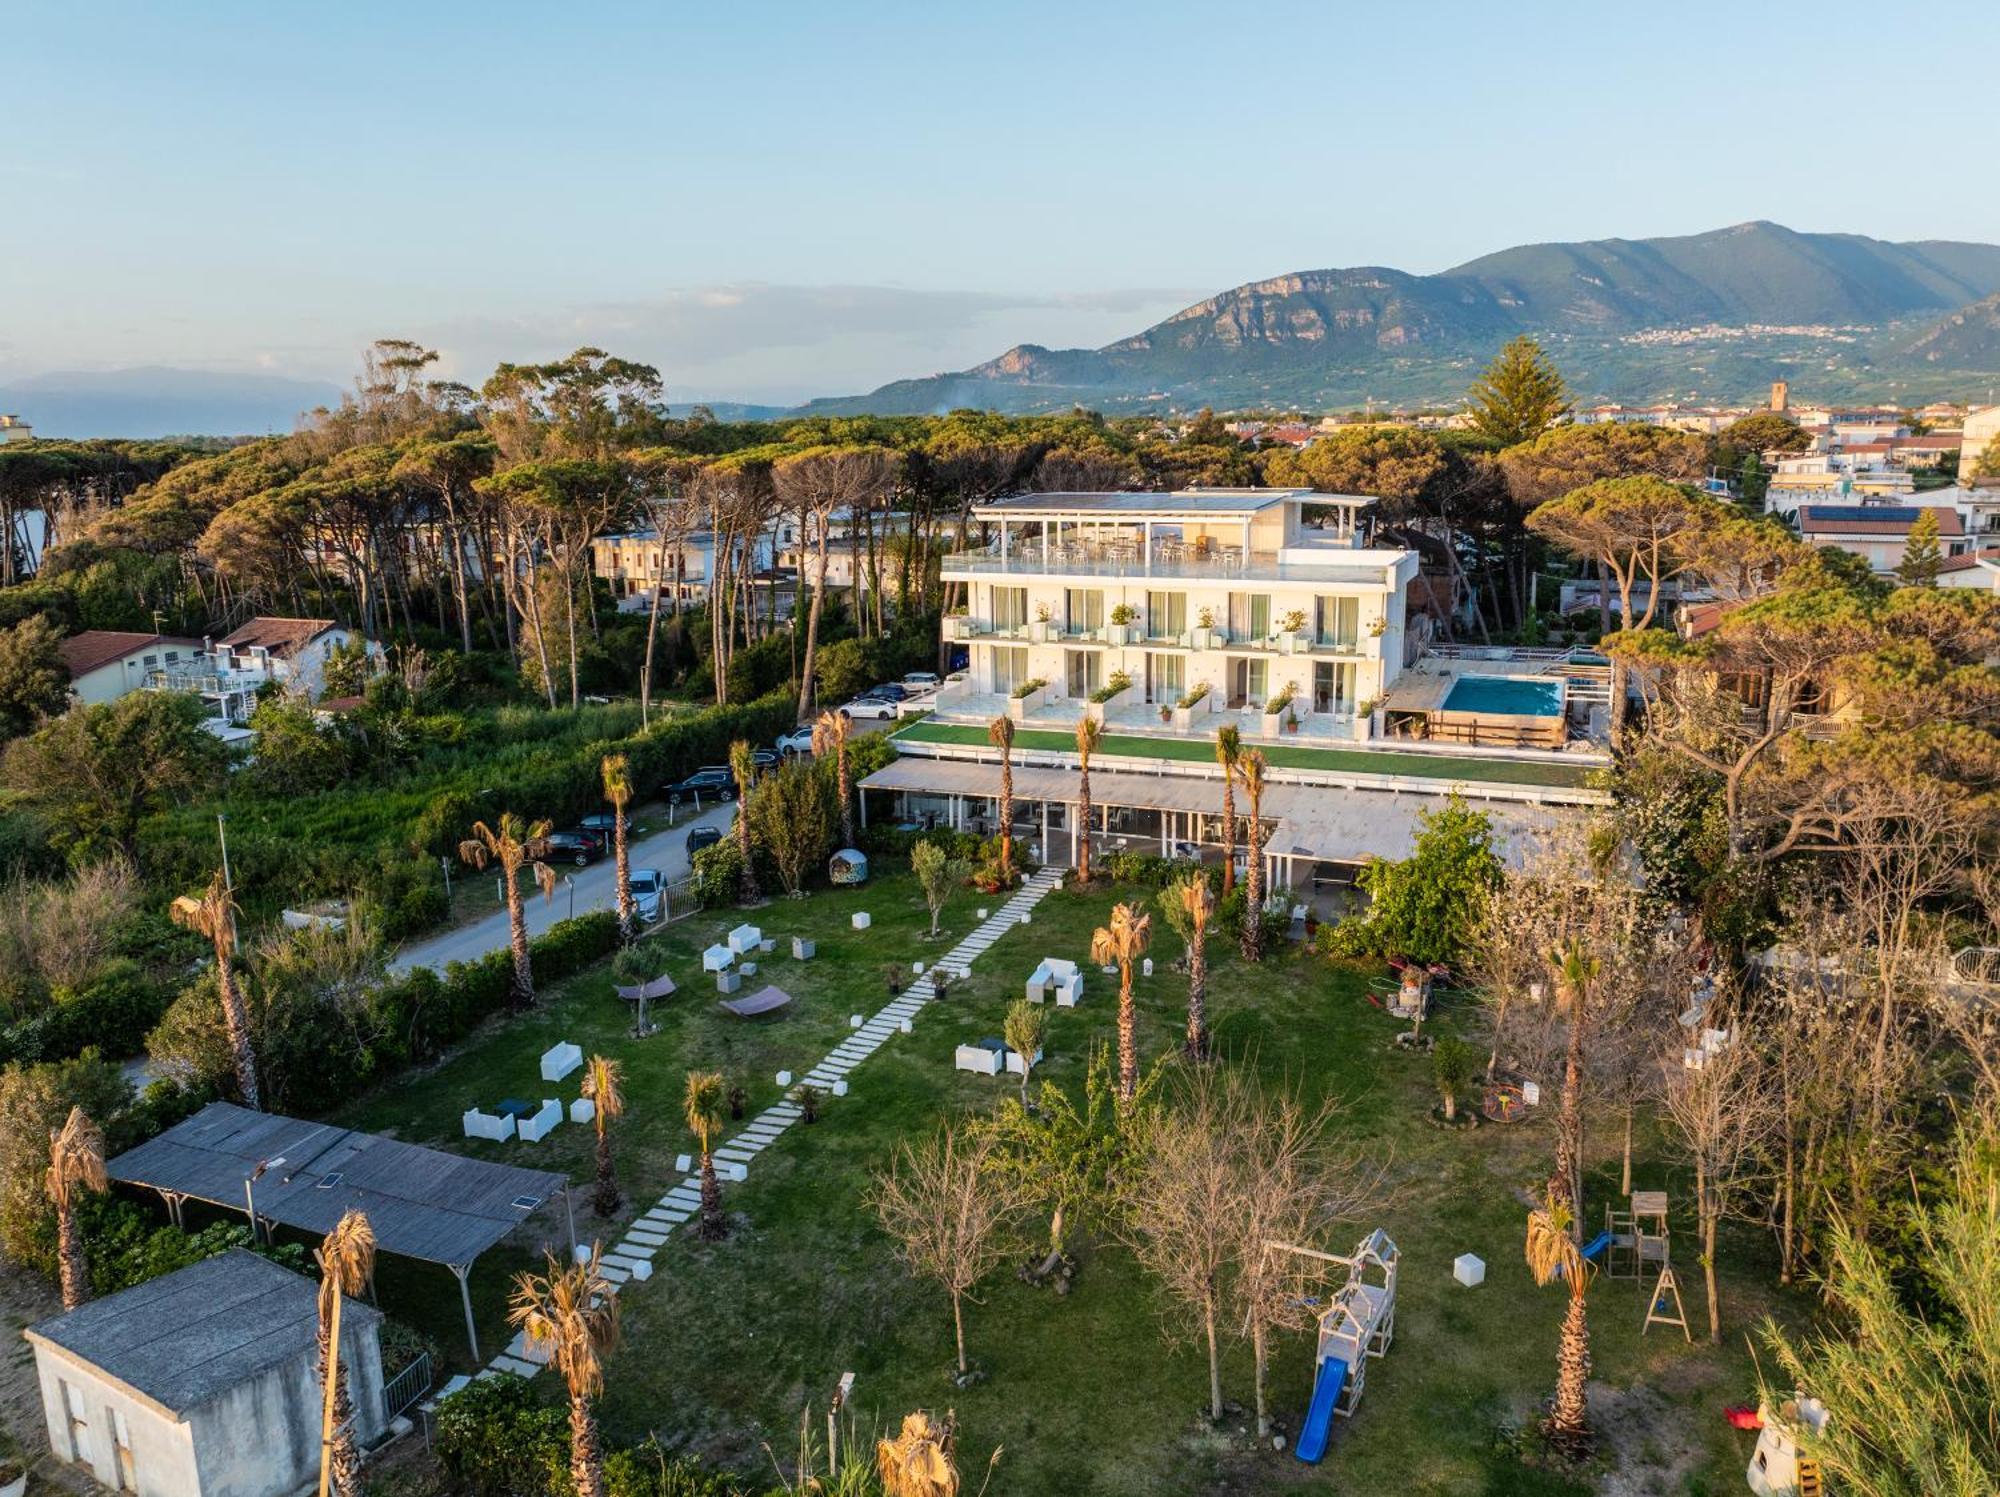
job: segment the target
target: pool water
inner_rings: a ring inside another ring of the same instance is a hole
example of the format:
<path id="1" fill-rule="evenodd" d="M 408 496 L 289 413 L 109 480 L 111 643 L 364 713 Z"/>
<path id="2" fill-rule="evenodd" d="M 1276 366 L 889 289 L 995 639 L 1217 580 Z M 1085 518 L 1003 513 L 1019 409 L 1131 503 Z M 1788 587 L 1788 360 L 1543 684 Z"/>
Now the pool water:
<path id="1" fill-rule="evenodd" d="M 1457 678 L 1442 703 L 1442 711 L 1478 714 L 1547 717 L 1562 716 L 1564 709 L 1564 682 L 1559 679 L 1522 678 L 1468 675 Z"/>

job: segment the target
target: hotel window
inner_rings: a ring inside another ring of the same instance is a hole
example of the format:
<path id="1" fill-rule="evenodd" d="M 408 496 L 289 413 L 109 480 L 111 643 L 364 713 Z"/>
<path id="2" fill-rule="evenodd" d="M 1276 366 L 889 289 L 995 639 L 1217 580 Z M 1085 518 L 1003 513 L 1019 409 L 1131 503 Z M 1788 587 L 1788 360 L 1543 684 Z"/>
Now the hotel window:
<path id="1" fill-rule="evenodd" d="M 1270 595 L 1231 593 L 1228 599 L 1227 633 L 1231 642 L 1248 642 L 1266 639 L 1271 635 L 1271 600 Z"/>
<path id="2" fill-rule="evenodd" d="M 1162 639 L 1178 637 L 1186 632 L 1186 594 L 1150 591 L 1147 595 L 1146 625 L 1149 637 Z"/>
<path id="3" fill-rule="evenodd" d="M 1321 597 L 1316 600 L 1315 615 L 1315 638 L 1320 645 L 1344 649 L 1354 649 L 1358 643 L 1360 600 L 1354 597 Z"/>
<path id="4" fill-rule="evenodd" d="M 996 647 L 991 650 L 992 664 L 992 691 L 1003 695 L 1010 694 L 1017 685 L 1028 679 L 1028 650 L 1023 647 Z"/>
<path id="5" fill-rule="evenodd" d="M 1104 595 L 1100 589 L 1065 589 L 1066 632 L 1073 634 L 1087 634 L 1100 630 L 1104 624 Z"/>
<path id="6" fill-rule="evenodd" d="M 996 632 L 1006 633 L 1024 629 L 1027 622 L 1027 591 L 1025 587 L 1013 587 L 993 586 L 992 591 L 992 624 Z"/>
<path id="7" fill-rule="evenodd" d="M 1149 653 L 1147 655 L 1147 700 L 1154 704 L 1173 704 L 1185 691 L 1184 657 L 1176 654 Z"/>

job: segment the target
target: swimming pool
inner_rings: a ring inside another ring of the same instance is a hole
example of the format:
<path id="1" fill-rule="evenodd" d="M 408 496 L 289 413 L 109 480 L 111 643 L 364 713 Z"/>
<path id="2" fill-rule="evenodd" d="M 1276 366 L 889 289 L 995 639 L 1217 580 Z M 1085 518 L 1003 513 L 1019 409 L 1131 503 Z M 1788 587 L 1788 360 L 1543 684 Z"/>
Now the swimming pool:
<path id="1" fill-rule="evenodd" d="M 1442 711 L 1475 714 L 1547 717 L 1560 717 L 1564 710 L 1564 682 L 1558 678 L 1532 678 L 1468 675 L 1456 679 L 1440 706 Z"/>

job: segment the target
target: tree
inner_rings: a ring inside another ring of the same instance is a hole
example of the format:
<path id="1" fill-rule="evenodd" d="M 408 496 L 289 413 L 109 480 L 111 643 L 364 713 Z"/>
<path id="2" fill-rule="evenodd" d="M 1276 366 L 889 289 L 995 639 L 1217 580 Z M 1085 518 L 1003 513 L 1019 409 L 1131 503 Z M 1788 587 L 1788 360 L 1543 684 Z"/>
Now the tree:
<path id="1" fill-rule="evenodd" d="M 700 1218 L 698 1234 L 704 1241 L 719 1241 L 726 1233 L 726 1222 L 722 1212 L 719 1185 L 714 1166 L 713 1151 L 715 1140 L 722 1126 L 725 1095 L 724 1079 L 720 1073 L 711 1071 L 688 1073 L 684 1096 L 684 1116 L 689 1130 L 695 1137 L 699 1156 L 700 1190 Z"/>
<path id="2" fill-rule="evenodd" d="M 1133 968 L 1150 943 L 1151 917 L 1122 901 L 1113 907 L 1108 926 L 1095 929 L 1090 948 L 1090 960 L 1097 964 L 1116 963 L 1121 974 L 1118 1017 L 1119 1093 L 1121 1102 L 1130 1107 L 1138 1092 L 1138 1067 L 1135 1026 L 1136 1018 L 1133 992 Z"/>
<path id="3" fill-rule="evenodd" d="M 77 1309 L 91 1297 L 89 1266 L 76 1213 L 79 1192 L 103 1193 L 108 1189 L 102 1131 L 80 1106 L 72 1106 L 62 1128 L 49 1133 L 50 1162 L 46 1174 L 46 1195 L 57 1213 L 59 1269 L 64 1310 Z"/>
<path id="4" fill-rule="evenodd" d="M 526 866 L 546 898 L 552 901 L 557 881 L 555 871 L 542 860 L 551 823 L 545 820 L 528 824 L 512 812 L 503 812 L 496 826 L 475 820 L 471 837 L 460 842 L 457 855 L 463 862 L 482 870 L 495 863 L 499 867 L 509 921 L 513 973 L 509 995 L 516 1006 L 524 1007 L 534 1003 L 535 995 L 524 904 L 517 875 Z"/>
<path id="5" fill-rule="evenodd" d="M 117 1117 L 132 1105 L 132 1089 L 115 1063 L 103 1060 L 93 1048 L 80 1057 L 60 1062 L 14 1063 L 0 1068 L 0 1250 L 17 1263 L 45 1262 L 51 1238 L 61 1243 L 48 1192 L 51 1136 L 62 1131 L 72 1110 L 79 1108 L 92 1119 Z"/>
<path id="6" fill-rule="evenodd" d="M 622 754 L 604 756 L 600 765 L 604 796 L 613 808 L 614 854 L 616 902 L 621 945 L 629 945 L 636 936 L 636 913 L 631 889 L 627 813 L 633 794 L 628 757 Z"/>
<path id="7" fill-rule="evenodd" d="M 1456 1119 L 1458 1102 L 1480 1071 L 1477 1053 L 1468 1043 L 1453 1035 L 1445 1035 L 1436 1042 L 1431 1056 L 1433 1078 L 1439 1092 L 1445 1121 L 1450 1122 Z"/>
<path id="8" fill-rule="evenodd" d="M 623 1072 L 621 1063 L 598 1053 L 587 1062 L 581 1095 L 592 1102 L 596 1141 L 596 1180 L 594 1194 L 594 1209 L 599 1217 L 609 1217 L 618 1209 L 620 1195 L 615 1176 L 609 1130 L 610 1123 L 624 1114 L 626 1106 L 623 1088 Z"/>
<path id="9" fill-rule="evenodd" d="M 1263 830 L 1261 814 L 1262 797 L 1266 786 L 1266 759 L 1260 751 L 1253 749 L 1242 752 L 1238 757 L 1237 772 L 1248 803 L 1245 821 L 1246 865 L 1244 910 L 1239 935 L 1241 956 L 1245 962 L 1254 963 L 1261 961 L 1264 941 L 1263 916 L 1264 880 L 1262 844 Z"/>
<path id="10" fill-rule="evenodd" d="M 919 881 L 930 916 L 930 937 L 937 938 L 941 914 L 951 896 L 967 877 L 969 870 L 964 860 L 950 856 L 943 846 L 935 841 L 926 840 L 915 843 L 911 850 L 911 866 Z"/>
<path id="11" fill-rule="evenodd" d="M 1905 586 L 1936 587 L 1944 561 L 1937 510 L 1926 506 L 1911 527 L 1906 538 L 1904 554 L 1895 570 L 1899 579 Z"/>
<path id="12" fill-rule="evenodd" d="M 320 1497 L 328 1497 L 329 1488 L 340 1497 L 361 1497 L 361 1454 L 355 1439 L 352 1404 L 340 1346 L 342 1309 L 345 1300 L 362 1292 L 372 1280 L 376 1246 L 374 1233 L 366 1215 L 350 1208 L 314 1252 L 322 1276 L 317 1297 L 317 1348 L 322 1397 L 322 1446 L 319 1487 Z"/>
<path id="13" fill-rule="evenodd" d="M 747 800 L 739 805 L 739 814 L 770 854 L 789 898 L 805 898 L 804 885 L 808 876 L 826 855 L 833 825 L 827 776 L 820 765 L 796 759 L 758 781 Z"/>
<path id="14" fill-rule="evenodd" d="M 1103 740 L 1102 722 L 1087 715 L 1078 720 L 1075 731 L 1075 738 L 1079 767 L 1079 789 L 1077 813 L 1080 833 L 1076 882 L 1086 886 L 1091 880 L 1092 809 L 1090 783 L 1090 759 Z"/>
<path id="15" fill-rule="evenodd" d="M 740 857 L 739 904 L 753 905 L 761 898 L 752 858 L 751 831 L 747 809 L 753 786 L 756 780 L 756 768 L 750 744 L 745 740 L 739 739 L 732 742 L 729 752 L 729 764 L 737 787 L 738 809 L 735 819 L 735 833 Z"/>
<path id="16" fill-rule="evenodd" d="M 1704 1054 L 1697 1068 L 1685 1065 L 1681 1046 L 1672 1046 L 1661 1060 L 1664 1077 L 1662 1112 L 1683 1157 L 1694 1168 L 1697 1223 L 1711 1343 L 1720 1344 L 1720 1307 L 1716 1268 L 1717 1230 L 1721 1219 L 1738 1209 L 1741 1195 L 1774 1139 L 1781 1116 L 1765 1061 L 1745 1035 L 1737 1034 L 1719 1052 Z M 1708 1027 L 1730 1029 L 1729 1017 L 1713 1012 L 1703 1020 Z"/>
<path id="17" fill-rule="evenodd" d="M 1569 416 L 1572 406 L 1565 382 L 1536 340 L 1523 333 L 1505 344 L 1467 394 L 1474 431 L 1503 449 L 1531 440 Z"/>
<path id="18" fill-rule="evenodd" d="M 1790 416 L 1774 411 L 1758 411 L 1737 419 L 1717 434 L 1718 447 L 1726 451 L 1760 454 L 1767 452 L 1796 453 L 1809 448 L 1813 439 Z"/>
<path id="19" fill-rule="evenodd" d="M 1010 1252 L 1020 1201 L 1006 1174 L 991 1167 L 994 1144 L 987 1133 L 964 1135 L 947 1124 L 923 1144 L 900 1144 L 887 1169 L 876 1174 L 868 1202 L 912 1273 L 941 1285 L 951 1298 L 959 1376 L 970 1372 L 965 1345 L 963 1301 Z"/>
<path id="20" fill-rule="evenodd" d="M 70 678 L 60 650 L 62 635 L 46 614 L 30 614 L 11 628 L 0 629 L 0 743 L 24 735 L 45 718 L 57 716 L 69 706 Z"/>
<path id="21" fill-rule="evenodd" d="M 1013 803 L 1011 756 L 1015 734 L 1012 719 L 1004 715 L 993 718 L 988 725 L 988 740 L 1001 751 L 1001 792 L 999 806 L 1000 834 L 1000 880 L 1003 885 L 1011 884 L 1013 877 L 1012 845 Z"/>
<path id="22" fill-rule="evenodd" d="M 1691 568 L 1700 555 L 1705 534 L 1737 519 L 1725 505 L 1672 483 L 1649 477 L 1601 479 L 1535 509 L 1526 520 L 1529 528 L 1580 557 L 1596 561 L 1615 581 L 1620 601 L 1620 623 L 1623 628 L 1647 629 L 1655 618 L 1665 583 Z M 1634 619 L 1632 593 L 1642 578 L 1648 588 L 1644 613 Z"/>
<path id="23" fill-rule="evenodd" d="M 1499 885 L 1504 865 L 1494 848 L 1492 818 L 1454 798 L 1439 810 L 1420 813 L 1411 857 L 1402 860 L 1374 859 L 1364 867 L 1359 881 L 1371 898 L 1366 914 L 1349 918 L 1337 928 L 1336 949 L 1357 954 L 1396 956 L 1424 965 L 1456 965 L 1472 953 L 1472 936 L 1489 895 Z"/>
<path id="24" fill-rule="evenodd" d="M 230 759 L 227 746 L 202 726 L 207 709 L 197 696 L 140 690 L 103 706 L 77 706 L 10 746 L 4 762 L 6 784 L 43 808 L 55 843 L 80 859 L 109 845 L 140 865 L 138 829 L 143 818 L 176 802 L 202 795 L 219 785 Z"/>
<path id="25" fill-rule="evenodd" d="M 778 506 L 798 517 L 801 557 L 809 543 L 814 547 L 811 599 L 806 624 L 805 651 L 797 710 L 801 721 L 811 720 L 818 639 L 826 589 L 829 534 L 836 517 L 844 515 L 851 534 L 860 535 L 863 517 L 896 483 L 904 466 L 902 456 L 888 447 L 868 444 L 825 444 L 780 457 L 770 469 Z M 854 567 L 857 600 L 861 568 Z"/>
<path id="26" fill-rule="evenodd" d="M 1227 897 L 1234 889 L 1236 824 L 1233 793 L 1242 751 L 1240 733 L 1236 725 L 1225 725 L 1216 729 L 1215 758 L 1222 770 L 1222 792 L 1223 896 Z"/>
<path id="27" fill-rule="evenodd" d="M 1048 1021 L 1046 1007 L 1021 997 L 1011 1005 L 1004 1020 L 1003 1035 L 1009 1048 L 1021 1061 L 1021 1103 L 1027 1106 L 1027 1091 L 1030 1075 L 1042 1052 L 1047 1035 Z"/>
<path id="28" fill-rule="evenodd" d="M 1206 874 L 1198 871 L 1175 882 L 1166 890 L 1165 903 L 1180 912 L 1175 924 L 1184 925 L 1187 948 L 1188 1001 L 1185 1052 L 1189 1059 L 1199 1062 L 1208 1059 L 1212 1050 L 1206 1007 L 1206 964 L 1205 947 L 1208 923 L 1216 904 Z"/>
<path id="29" fill-rule="evenodd" d="M 2000 1432 L 1992 1413 L 2000 1404 L 2000 1357 L 1996 1357 L 1993 1307 L 2000 1302 L 2000 1133 L 1989 1116 L 1961 1131 L 1953 1180 L 1941 1191 L 1929 1191 L 1911 1206 L 1909 1258 L 1894 1258 L 1844 1220 L 1835 1220 L 1829 1235 L 1827 1280 L 1831 1297 L 1840 1310 L 1846 1334 L 1796 1335 L 1769 1321 L 1761 1332 L 1785 1378 L 1764 1397 L 1774 1407 L 1796 1387 L 1823 1401 L 1832 1415 L 1821 1429 L 1800 1431 L 1803 1452 L 1821 1464 L 1829 1489 L 1885 1497 L 1908 1494 L 1991 1492 L 2000 1476 Z M 1931 1313 L 1914 1308 L 1904 1280 L 1911 1264 L 1923 1278 L 1921 1299 L 1937 1305 Z"/>
<path id="30" fill-rule="evenodd" d="M 1703 438 L 1661 427 L 1614 422 L 1557 425 L 1528 442 L 1509 448 L 1498 457 L 1510 499 L 1518 510 L 1530 510 L 1597 482 L 1625 478 L 1647 478 L 1672 484 L 1694 484 L 1705 478 L 1711 462 L 1708 447 Z"/>
<path id="31" fill-rule="evenodd" d="M 517 1273 L 509 1305 L 509 1322 L 524 1333 L 529 1350 L 542 1353 L 563 1382 L 570 1401 L 571 1480 L 577 1497 L 605 1497 L 604 1459 L 593 1404 L 604 1388 L 603 1361 L 618 1343 L 619 1299 L 601 1267 L 596 1247 L 584 1263 L 563 1264 L 548 1254 L 544 1273 Z"/>
<path id="32" fill-rule="evenodd" d="M 812 746 L 814 756 L 823 756 L 831 752 L 834 758 L 839 805 L 839 815 L 843 848 L 852 848 L 855 843 L 849 748 L 852 731 L 852 719 L 842 712 L 830 710 L 821 713 L 813 723 Z"/>
<path id="33" fill-rule="evenodd" d="M 238 1089 L 246 1107 L 261 1110 L 256 1061 L 247 1009 L 233 968 L 236 950 L 236 907 L 225 876 L 218 870 L 201 897 L 179 896 L 169 908 L 174 922 L 211 940 L 215 955 L 217 987 Z"/>
<path id="34" fill-rule="evenodd" d="M 1546 1429 L 1552 1443 L 1572 1453 L 1581 1453 L 1588 1439 L 1586 1388 L 1591 1366 L 1586 1298 L 1594 1265 L 1583 1257 L 1576 1240 L 1571 1209 L 1553 1181 L 1545 1204 L 1529 1212 L 1523 1256 L 1537 1285 L 1545 1287 L 1559 1278 L 1565 1282 L 1569 1296 L 1560 1335 L 1556 1392 Z"/>

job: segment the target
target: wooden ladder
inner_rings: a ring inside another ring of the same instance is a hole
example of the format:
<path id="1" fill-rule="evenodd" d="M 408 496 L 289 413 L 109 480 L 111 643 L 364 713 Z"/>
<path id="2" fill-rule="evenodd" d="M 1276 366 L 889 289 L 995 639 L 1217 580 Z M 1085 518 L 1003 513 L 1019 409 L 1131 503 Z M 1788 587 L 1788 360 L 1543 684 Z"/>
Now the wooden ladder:
<path id="1" fill-rule="evenodd" d="M 1823 1497 L 1824 1489 L 1819 1463 L 1810 1457 L 1798 1457 L 1795 1464 L 1798 1497 Z"/>

